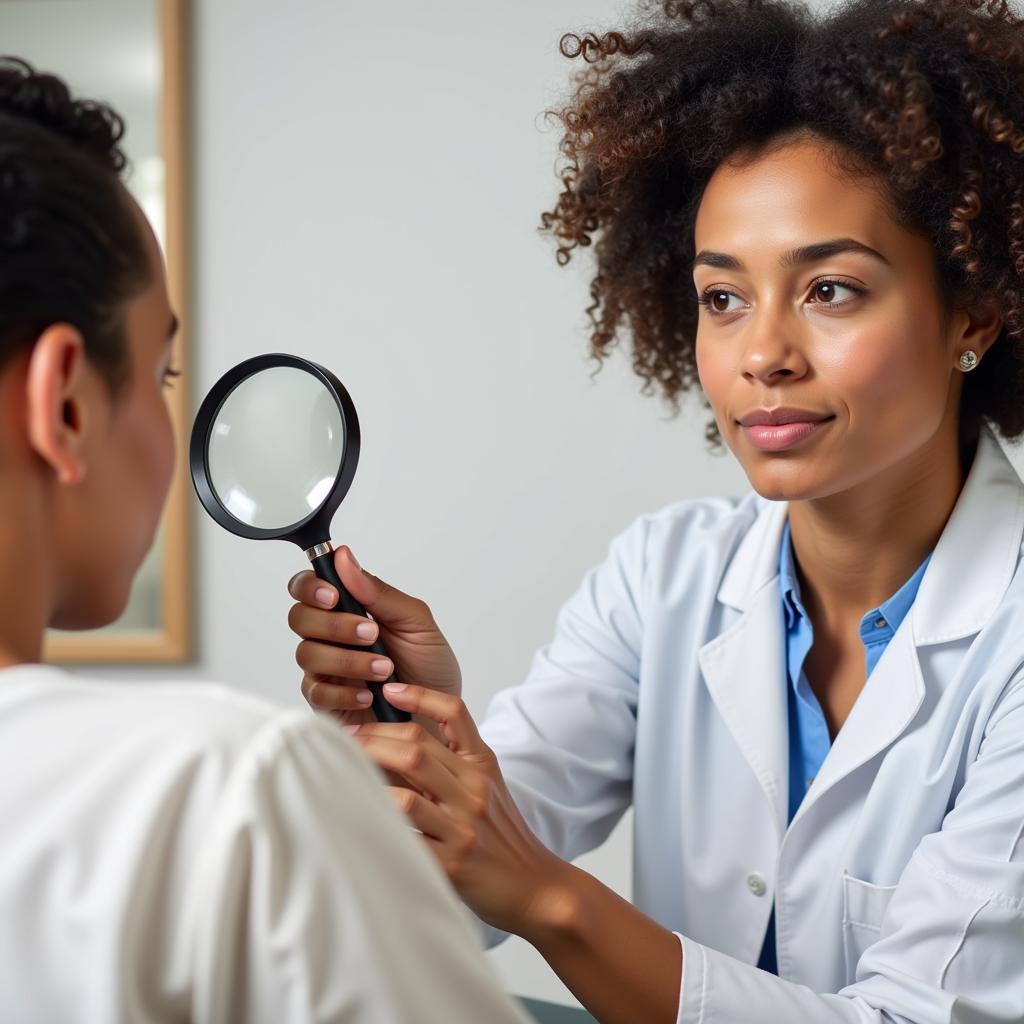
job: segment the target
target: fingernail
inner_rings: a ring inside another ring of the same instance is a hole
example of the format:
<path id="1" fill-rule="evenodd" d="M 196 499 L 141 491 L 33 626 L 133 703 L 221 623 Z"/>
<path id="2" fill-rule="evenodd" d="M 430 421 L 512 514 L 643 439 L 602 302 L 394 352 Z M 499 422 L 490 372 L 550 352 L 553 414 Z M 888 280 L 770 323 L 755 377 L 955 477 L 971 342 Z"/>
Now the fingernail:
<path id="1" fill-rule="evenodd" d="M 361 725 L 355 724 L 350 724 L 348 725 L 344 725 L 343 728 L 347 733 L 352 734 L 356 733 L 359 729 Z"/>
<path id="2" fill-rule="evenodd" d="M 387 659 L 375 659 L 370 664 L 371 670 L 376 674 L 382 675 L 391 673 L 393 667 L 391 661 Z"/>
<path id="3" fill-rule="evenodd" d="M 407 688 L 407 684 L 401 683 L 386 683 L 383 687 L 384 690 L 391 693 L 399 693 Z"/>
<path id="4" fill-rule="evenodd" d="M 360 704 L 369 705 L 372 701 L 372 693 L 367 689 L 363 689 L 356 692 L 356 699 Z"/>
<path id="5" fill-rule="evenodd" d="M 378 628 L 375 623 L 367 622 L 362 622 L 357 625 L 355 631 L 357 636 L 363 639 L 370 640 L 375 639 L 378 633 Z"/>
<path id="6" fill-rule="evenodd" d="M 352 551 L 351 548 L 348 548 L 348 552 L 350 557 L 356 568 L 361 570 L 361 565 Z"/>
<path id="7" fill-rule="evenodd" d="M 330 589 L 325 587 L 321 587 L 316 590 L 315 595 L 317 602 L 326 607 L 333 607 L 336 600 L 334 592 Z"/>

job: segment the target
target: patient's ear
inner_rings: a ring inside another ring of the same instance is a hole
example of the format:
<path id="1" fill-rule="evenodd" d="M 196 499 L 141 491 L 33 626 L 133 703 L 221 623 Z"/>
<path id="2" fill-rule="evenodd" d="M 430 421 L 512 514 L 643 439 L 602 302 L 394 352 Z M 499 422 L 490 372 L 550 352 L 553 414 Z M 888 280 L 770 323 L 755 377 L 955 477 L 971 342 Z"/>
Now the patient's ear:
<path id="1" fill-rule="evenodd" d="M 59 485 L 74 486 L 83 481 L 86 471 L 85 453 L 86 401 L 86 358 L 84 342 L 79 330 L 68 323 L 57 323 L 49 327 L 39 336 L 30 355 L 26 381 L 27 434 L 30 445 L 53 470 Z"/>

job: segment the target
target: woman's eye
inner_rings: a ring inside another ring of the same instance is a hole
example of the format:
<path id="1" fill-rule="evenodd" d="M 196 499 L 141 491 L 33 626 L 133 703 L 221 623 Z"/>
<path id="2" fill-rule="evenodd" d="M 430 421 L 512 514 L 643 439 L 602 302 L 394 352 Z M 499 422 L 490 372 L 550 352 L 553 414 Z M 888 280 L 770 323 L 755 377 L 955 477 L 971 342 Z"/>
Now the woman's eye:
<path id="1" fill-rule="evenodd" d="M 863 294 L 863 290 L 837 280 L 822 280 L 813 285 L 811 291 L 811 296 L 817 303 L 827 305 L 841 305 L 852 300 L 848 296 L 844 298 L 842 293 L 849 293 L 855 296 Z"/>
<path id="2" fill-rule="evenodd" d="M 167 368 L 164 372 L 162 380 L 163 386 L 167 388 L 173 387 L 173 380 L 181 376 L 181 371 L 171 368 Z"/>
<path id="3" fill-rule="evenodd" d="M 715 314 L 724 314 L 736 311 L 738 307 L 729 305 L 730 300 L 742 301 L 735 294 L 725 290 L 712 288 L 702 293 L 698 298 L 699 303 L 706 306 Z"/>

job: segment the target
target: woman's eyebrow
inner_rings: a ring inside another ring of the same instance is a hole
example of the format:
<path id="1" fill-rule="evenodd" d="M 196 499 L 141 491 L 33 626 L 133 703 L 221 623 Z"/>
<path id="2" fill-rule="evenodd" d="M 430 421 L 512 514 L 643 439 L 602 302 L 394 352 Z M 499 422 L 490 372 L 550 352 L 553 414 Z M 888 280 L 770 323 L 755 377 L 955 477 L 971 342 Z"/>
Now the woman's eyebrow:
<path id="1" fill-rule="evenodd" d="M 786 269 L 819 261 L 842 253 L 855 252 L 871 256 L 891 267 L 890 261 L 874 249 L 852 238 L 838 238 L 797 248 L 783 254 L 779 259 L 780 266 Z M 746 271 L 745 265 L 735 257 L 725 253 L 702 249 L 695 257 L 692 266 L 704 265 L 726 270 Z"/>

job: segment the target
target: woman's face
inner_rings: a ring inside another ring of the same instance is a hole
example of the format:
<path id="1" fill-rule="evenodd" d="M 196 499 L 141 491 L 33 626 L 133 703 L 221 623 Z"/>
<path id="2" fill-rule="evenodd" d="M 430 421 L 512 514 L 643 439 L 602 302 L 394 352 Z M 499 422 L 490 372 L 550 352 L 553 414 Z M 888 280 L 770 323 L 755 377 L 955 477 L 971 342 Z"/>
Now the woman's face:
<path id="1" fill-rule="evenodd" d="M 723 438 L 760 494 L 780 501 L 819 498 L 846 491 L 891 469 L 897 477 L 918 460 L 934 465 L 934 457 L 954 459 L 960 385 L 955 334 L 943 325 L 930 242 L 897 224 L 876 188 L 837 169 L 830 161 L 828 143 L 800 136 L 744 165 L 727 163 L 716 170 L 703 196 L 696 221 L 694 283 L 705 303 L 700 306 L 696 348 L 699 377 Z M 797 420 L 789 426 L 749 425 L 752 415 L 796 409 L 780 418 Z"/>

